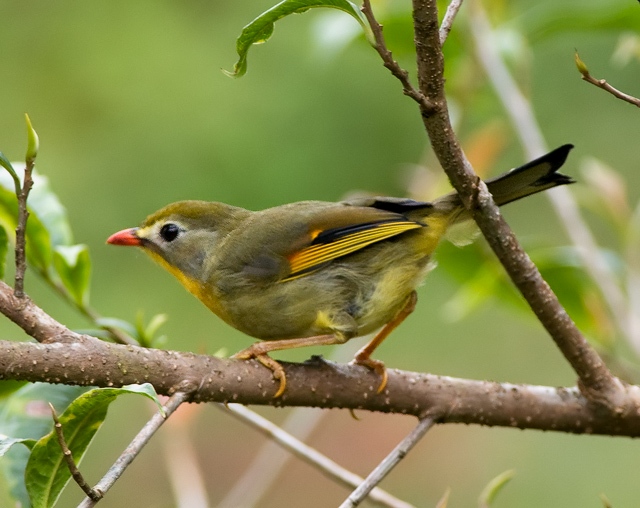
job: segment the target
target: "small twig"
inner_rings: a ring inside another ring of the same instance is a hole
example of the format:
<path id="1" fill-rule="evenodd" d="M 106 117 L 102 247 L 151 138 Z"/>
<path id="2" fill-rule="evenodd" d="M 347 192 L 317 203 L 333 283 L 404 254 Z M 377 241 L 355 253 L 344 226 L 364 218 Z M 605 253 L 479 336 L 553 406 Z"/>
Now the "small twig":
<path id="1" fill-rule="evenodd" d="M 340 508 L 352 508 L 358 506 L 369 494 L 386 476 L 409 452 L 422 438 L 434 424 L 434 419 L 431 417 L 425 417 L 419 421 L 419 423 L 369 475 L 364 482 L 360 484 L 340 506 Z"/>
<path id="2" fill-rule="evenodd" d="M 102 498 L 102 494 L 92 488 L 85 480 L 78 468 L 73 458 L 72 453 L 67 444 L 64 435 L 62 426 L 57 416 L 54 406 L 50 402 L 49 404 L 54 422 L 54 427 L 63 456 L 67 464 L 69 470 L 74 480 L 90 499 L 97 502 Z"/>
<path id="3" fill-rule="evenodd" d="M 24 298 L 24 278 L 26 270 L 26 229 L 29 213 L 27 207 L 27 201 L 29 193 L 33 185 L 32 175 L 38 150 L 38 138 L 32 126 L 28 115 L 25 115 L 27 124 L 28 146 L 25 161 L 24 179 L 20 188 L 20 192 L 17 192 L 18 212 L 18 217 L 16 231 L 15 262 L 16 270 L 14 288 L 14 294 L 19 298 Z M 19 186 L 16 183 L 16 192 Z"/>
<path id="4" fill-rule="evenodd" d="M 370 0 L 364 0 L 361 10 L 369 23 L 376 43 L 375 48 L 382 59 L 384 65 L 402 84 L 404 94 L 411 98 L 420 105 L 421 111 L 426 115 L 430 114 L 435 110 L 436 106 L 426 98 L 426 96 L 413 86 L 410 82 L 408 72 L 404 69 L 395 61 L 391 52 L 387 47 L 384 39 L 382 26 L 375 17 L 371 5 Z"/>
<path id="5" fill-rule="evenodd" d="M 362 478 L 339 465 L 316 450 L 303 443 L 270 421 L 245 407 L 238 404 L 229 404 L 228 406 L 218 405 L 220 409 L 227 410 L 238 419 L 250 425 L 276 442 L 302 460 L 314 466 L 336 482 L 350 488 L 354 488 L 363 482 Z M 371 492 L 371 499 L 378 503 L 391 508 L 411 508 L 411 505 L 372 485 L 367 493 Z"/>
<path id="6" fill-rule="evenodd" d="M 440 28 L 439 32 L 440 44 L 443 46 L 450 32 L 455 18 L 462 4 L 463 0 L 451 0 L 451 1 L 446 11 L 442 22 Z"/>
<path id="7" fill-rule="evenodd" d="M 172 395 L 164 406 L 164 414 L 160 411 L 156 412 L 131 442 L 101 480 L 95 485 L 94 489 L 102 496 L 110 489 L 140 452 L 154 434 L 166 420 L 189 396 L 188 392 L 178 391 Z M 91 498 L 85 498 L 78 506 L 78 508 L 91 508 L 98 502 Z"/>
<path id="8" fill-rule="evenodd" d="M 28 163 L 25 167 L 23 184 L 18 199 L 18 221 L 16 229 L 15 263 L 16 267 L 14 290 L 14 294 L 20 298 L 24 298 L 24 277 L 26 270 L 26 250 L 25 245 L 26 227 L 29 214 L 27 207 L 27 198 L 33 184 L 32 175 L 34 165 L 32 161 L 31 165 Z"/>
<path id="9" fill-rule="evenodd" d="M 606 91 L 615 97 L 626 102 L 636 106 L 636 107 L 640 107 L 640 99 L 625 93 L 613 87 L 604 79 L 598 79 L 593 77 L 590 73 L 584 62 L 580 58 L 576 50 L 575 55 L 575 62 L 583 80 L 593 85 Z"/>

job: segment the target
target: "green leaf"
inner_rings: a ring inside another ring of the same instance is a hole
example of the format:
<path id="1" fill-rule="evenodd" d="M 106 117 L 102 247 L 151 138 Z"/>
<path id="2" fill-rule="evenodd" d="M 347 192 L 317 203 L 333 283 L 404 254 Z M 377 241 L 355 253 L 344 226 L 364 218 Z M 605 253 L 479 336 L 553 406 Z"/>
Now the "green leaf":
<path id="1" fill-rule="evenodd" d="M 156 338 L 155 336 L 159 329 L 168 320 L 168 316 L 165 314 L 158 314 L 153 316 L 148 325 L 145 326 L 144 321 L 144 315 L 141 311 L 137 314 L 136 323 L 136 334 L 132 336 L 144 347 L 151 347 L 159 341 L 165 338 L 164 335 Z"/>
<path id="2" fill-rule="evenodd" d="M 5 168 L 8 172 L 13 182 L 15 195 L 17 196 L 21 189 L 20 180 L 15 170 L 10 162 L 2 152 L 0 152 L 0 165 Z"/>
<path id="3" fill-rule="evenodd" d="M 5 397 L 0 400 L 0 433 L 15 439 L 27 439 L 38 440 L 52 429 L 52 424 L 51 414 L 48 403 L 52 403 L 58 412 L 62 412 L 70 402 L 86 391 L 87 387 L 77 387 L 39 383 L 25 385 L 16 391 L 9 397 Z M 25 469 L 29 456 L 29 450 L 24 447 L 13 447 L 0 459 L 0 470 L 4 476 L 12 498 L 27 508 L 30 504 L 25 484 Z"/>
<path id="4" fill-rule="evenodd" d="M 59 418 L 67 446 L 71 451 L 76 464 L 80 463 L 89 445 L 104 421 L 110 404 L 121 394 L 136 393 L 149 397 L 161 407 L 154 389 L 150 384 L 143 385 L 131 385 L 120 388 L 101 388 L 90 390 L 73 401 Z M 33 508 L 48 508 L 54 505 L 71 476 L 63 455 L 54 429 L 35 444 L 26 466 L 25 475 L 27 482 L 27 489 Z"/>
<path id="5" fill-rule="evenodd" d="M 373 35 L 365 17 L 356 5 L 346 0 L 284 0 L 263 13 L 243 28 L 241 34 L 236 41 L 236 50 L 239 56 L 232 72 L 222 70 L 230 77 L 239 77 L 245 74 L 247 69 L 247 54 L 252 45 L 266 42 L 273 34 L 275 22 L 291 14 L 303 13 L 312 8 L 324 7 L 338 9 L 351 15 L 360 25 L 371 44 L 374 44 Z"/>
<path id="6" fill-rule="evenodd" d="M 91 262 L 87 245 L 78 245 L 66 246 L 62 245 L 55 247 L 53 254 L 53 265 L 62 283 L 75 301 L 80 306 L 84 306 L 88 303 L 89 291 L 89 286 L 91 274 Z"/>
<path id="7" fill-rule="evenodd" d="M 26 237 L 27 243 L 27 258 L 30 264 L 44 274 L 49 274 L 53 256 L 53 247 L 59 245 L 70 245 L 72 240 L 71 230 L 66 215 L 66 211 L 50 188 L 46 177 L 40 175 L 33 171 L 34 186 L 29 196 L 28 206 L 30 215 L 27 225 Z M 0 224 L 8 231 L 15 230 L 17 223 L 17 201 L 12 179 L 8 174 L 0 171 Z"/>
<path id="8" fill-rule="evenodd" d="M 507 470 L 490 481 L 480 494 L 478 502 L 480 508 L 489 508 L 502 488 L 515 476 L 515 470 Z"/>
<path id="9" fill-rule="evenodd" d="M 101 317 L 95 320 L 95 322 L 98 325 L 107 328 L 114 328 L 119 329 L 123 331 L 131 337 L 137 337 L 137 332 L 136 328 L 130 323 L 128 321 L 117 318 L 105 317 Z"/>
<path id="10" fill-rule="evenodd" d="M 0 400 L 7 397 L 11 396 L 18 390 L 25 386 L 27 383 L 26 381 L 6 380 L 0 380 Z"/>
<path id="11" fill-rule="evenodd" d="M 29 449 L 33 448 L 33 447 L 36 442 L 35 440 L 26 438 L 14 438 L 0 434 L 0 457 L 4 456 L 14 444 L 20 443 L 25 445 Z"/>

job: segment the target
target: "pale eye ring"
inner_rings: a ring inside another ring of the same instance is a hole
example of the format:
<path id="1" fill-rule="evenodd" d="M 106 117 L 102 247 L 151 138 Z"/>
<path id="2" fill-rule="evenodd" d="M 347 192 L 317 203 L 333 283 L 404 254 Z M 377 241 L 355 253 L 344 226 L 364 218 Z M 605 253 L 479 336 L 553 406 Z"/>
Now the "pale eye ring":
<path id="1" fill-rule="evenodd" d="M 173 223 L 165 223 L 161 228 L 159 233 L 161 238 L 167 242 L 171 242 L 175 240 L 178 236 L 180 232 L 179 226 Z"/>

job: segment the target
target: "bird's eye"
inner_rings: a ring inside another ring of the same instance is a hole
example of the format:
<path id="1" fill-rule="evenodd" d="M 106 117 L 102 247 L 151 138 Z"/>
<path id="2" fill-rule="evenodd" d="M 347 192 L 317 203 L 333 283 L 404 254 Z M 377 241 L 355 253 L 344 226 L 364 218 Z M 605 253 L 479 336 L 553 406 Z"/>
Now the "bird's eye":
<path id="1" fill-rule="evenodd" d="M 180 232 L 180 227 L 173 223 L 167 223 L 162 226 L 160 230 L 160 235 L 162 239 L 168 242 L 171 242 L 176 239 Z"/>

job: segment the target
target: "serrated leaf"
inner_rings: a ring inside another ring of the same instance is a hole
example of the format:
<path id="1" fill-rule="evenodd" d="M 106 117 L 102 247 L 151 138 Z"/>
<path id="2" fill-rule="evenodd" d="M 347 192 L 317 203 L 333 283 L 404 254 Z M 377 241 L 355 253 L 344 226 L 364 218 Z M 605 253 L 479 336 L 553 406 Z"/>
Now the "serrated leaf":
<path id="1" fill-rule="evenodd" d="M 246 73 L 247 67 L 247 54 L 252 45 L 266 42 L 273 34 L 275 22 L 289 15 L 302 13 L 312 8 L 331 8 L 340 10 L 349 14 L 360 24 L 370 42 L 374 44 L 371 30 L 364 16 L 357 6 L 348 0 L 284 0 L 263 13 L 243 28 L 241 34 L 236 41 L 236 50 L 239 57 L 232 72 L 222 70 L 230 77 L 240 77 Z"/>
<path id="2" fill-rule="evenodd" d="M 53 265 L 62 283 L 67 290 L 78 305 L 83 306 L 88 303 L 89 291 L 89 286 L 91 274 L 91 262 L 87 245 L 79 244 L 78 245 L 66 246 L 62 245 L 55 247 L 53 255 Z"/>
<path id="3" fill-rule="evenodd" d="M 62 412 L 70 402 L 86 391 L 87 387 L 77 387 L 39 383 L 33 383 L 22 387 L 11 395 L 0 400 L 0 433 L 13 438 L 38 440 L 50 431 L 53 425 L 48 403 L 52 403 L 58 412 Z M 24 474 L 30 451 L 24 447 L 12 447 L 0 461 L 0 468 L 8 486 L 12 497 L 24 507 L 30 506 L 28 495 L 26 491 Z"/>
<path id="4" fill-rule="evenodd" d="M 121 394 L 135 393 L 149 397 L 161 407 L 154 389 L 149 383 L 143 385 L 131 385 L 120 388 L 97 388 L 83 394 L 71 403 L 59 418 L 67 446 L 71 451 L 76 464 L 80 463 L 89 445 L 104 421 L 110 404 Z M 54 505 L 71 476 L 63 456 L 55 431 L 51 431 L 34 445 L 26 467 L 27 489 L 33 508 L 49 508 Z"/>
<path id="5" fill-rule="evenodd" d="M 497 476 L 489 482 L 480 495 L 478 500 L 480 508 L 487 508 L 491 506 L 496 497 L 503 488 L 515 475 L 515 470 L 507 470 Z"/>

